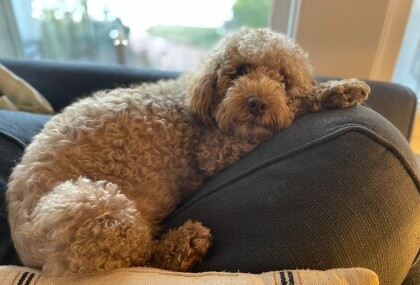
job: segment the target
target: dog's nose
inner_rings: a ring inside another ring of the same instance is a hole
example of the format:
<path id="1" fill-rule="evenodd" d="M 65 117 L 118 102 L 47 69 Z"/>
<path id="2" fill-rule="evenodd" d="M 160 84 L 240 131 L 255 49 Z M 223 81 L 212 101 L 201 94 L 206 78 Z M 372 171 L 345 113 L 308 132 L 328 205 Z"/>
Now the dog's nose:
<path id="1" fill-rule="evenodd" d="M 254 115 L 258 115 L 258 116 L 263 114 L 267 108 L 267 102 L 265 99 L 258 97 L 250 97 L 247 102 L 247 107 L 249 112 Z"/>

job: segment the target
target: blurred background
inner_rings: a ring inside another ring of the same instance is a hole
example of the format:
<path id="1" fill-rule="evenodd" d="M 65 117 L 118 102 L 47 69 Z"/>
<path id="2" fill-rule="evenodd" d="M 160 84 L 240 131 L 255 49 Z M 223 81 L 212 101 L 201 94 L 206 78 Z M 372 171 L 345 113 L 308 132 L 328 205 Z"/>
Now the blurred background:
<path id="1" fill-rule="evenodd" d="M 121 64 L 139 67 L 181 71 L 193 70 L 208 52 L 223 36 L 244 26 L 253 27 L 267 27 L 285 33 L 296 40 L 309 54 L 317 75 L 358 78 L 398 82 L 411 88 L 420 97 L 420 0 L 255 0 L 140 0 L 136 1 L 122 0 L 0 0 L 0 31 L 3 35 L 0 41 L 0 57 L 11 57 L 33 59 L 87 62 L 105 64 Z"/>
<path id="2" fill-rule="evenodd" d="M 151 1 L 143 0 L 134 1 L 124 0 L 1 0 L 0 5 L 0 30 L 3 36 L 0 46 L 0 57 L 19 57 L 33 59 L 92 62 L 104 64 L 124 64 L 133 66 L 181 71 L 187 71 L 193 69 L 222 36 L 243 26 L 254 27 L 270 27 L 294 38 L 307 51 L 318 75 L 349 77 L 399 82 L 420 93 L 420 0 L 334 0 L 155 0 Z"/>
<path id="3" fill-rule="evenodd" d="M 254 27 L 269 27 L 294 39 L 308 52 L 316 75 L 338 77 L 356 77 L 362 79 L 396 82 L 411 88 L 420 100 L 420 0 L 223 0 L 16 0 L 0 0 L 0 58 L 22 58 L 36 60 L 68 61 L 101 64 L 114 64 L 186 72 L 194 69 L 221 38 L 243 26 Z M 417 115 L 412 141 L 415 150 L 420 153 L 420 115 Z"/>
<path id="4" fill-rule="evenodd" d="M 136 66 L 182 71 L 192 70 L 224 34 L 245 25 L 255 27 L 268 27 L 272 6 L 272 0 L 216 0 L 208 1 L 186 0 L 161 0 L 145 1 L 109 0 L 5 0 L 10 2 L 13 11 L 10 22 L 16 22 L 16 32 L 13 50 L 9 51 L 10 55 L 34 59 L 82 61 L 110 64 L 126 64 Z"/>

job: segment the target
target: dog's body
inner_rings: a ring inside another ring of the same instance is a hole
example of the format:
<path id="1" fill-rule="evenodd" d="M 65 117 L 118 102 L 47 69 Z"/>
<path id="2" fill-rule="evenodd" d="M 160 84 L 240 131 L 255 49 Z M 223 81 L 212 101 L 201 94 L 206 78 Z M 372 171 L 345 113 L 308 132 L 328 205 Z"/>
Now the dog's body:
<path id="1" fill-rule="evenodd" d="M 280 129 L 289 126 L 295 118 L 307 112 L 315 112 L 326 108 L 351 106 L 366 99 L 370 87 L 357 80 L 333 81 L 316 86 L 308 61 L 300 48 L 283 36 L 267 30 L 244 30 L 225 40 L 199 72 L 176 79 L 133 87 L 99 92 L 68 107 L 48 123 L 27 149 L 20 164 L 13 170 L 7 194 L 10 225 L 15 246 L 24 265 L 40 268 L 52 275 L 99 271 L 131 266 L 152 266 L 175 270 L 188 270 L 203 257 L 211 243 L 210 231 L 199 223 L 189 221 L 157 240 L 159 224 L 174 208 L 183 196 L 198 188 L 207 177 L 232 164 Z"/>

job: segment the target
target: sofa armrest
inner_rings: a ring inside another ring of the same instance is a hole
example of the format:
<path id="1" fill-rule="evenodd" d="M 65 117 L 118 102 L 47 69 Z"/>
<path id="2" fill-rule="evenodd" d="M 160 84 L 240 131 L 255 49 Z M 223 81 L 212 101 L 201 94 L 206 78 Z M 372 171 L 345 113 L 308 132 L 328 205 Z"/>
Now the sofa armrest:
<path id="1" fill-rule="evenodd" d="M 412 90 L 399 84 L 388 82 L 383 82 L 366 80 L 367 84 L 371 87 L 371 93 L 366 103 L 366 105 L 383 116 L 396 126 L 408 141 L 410 141 L 414 123 L 417 104 L 417 100 L 416 96 Z M 318 80 L 321 82 L 339 78 L 319 77 Z"/>

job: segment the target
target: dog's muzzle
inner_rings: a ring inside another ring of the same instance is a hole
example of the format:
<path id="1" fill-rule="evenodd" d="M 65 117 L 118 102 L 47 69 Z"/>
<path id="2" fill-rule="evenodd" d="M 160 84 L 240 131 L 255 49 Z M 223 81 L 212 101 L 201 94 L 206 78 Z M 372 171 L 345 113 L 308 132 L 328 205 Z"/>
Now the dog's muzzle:
<path id="1" fill-rule="evenodd" d="M 260 116 L 264 114 L 268 106 L 267 102 L 265 99 L 258 97 L 254 96 L 247 99 L 247 109 L 251 114 L 256 116 Z"/>

